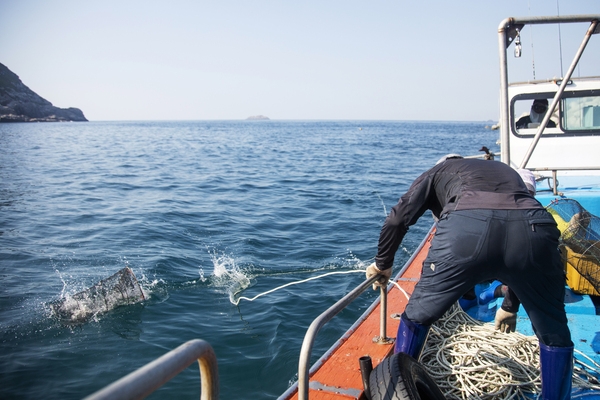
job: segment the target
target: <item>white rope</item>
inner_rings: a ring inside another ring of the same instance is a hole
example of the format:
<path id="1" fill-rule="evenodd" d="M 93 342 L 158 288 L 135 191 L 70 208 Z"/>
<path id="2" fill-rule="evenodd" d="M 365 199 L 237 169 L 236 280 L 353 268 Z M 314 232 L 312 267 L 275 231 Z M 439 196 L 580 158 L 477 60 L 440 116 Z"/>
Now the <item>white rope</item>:
<path id="1" fill-rule="evenodd" d="M 241 300 L 253 301 L 258 298 L 276 291 L 286 287 L 307 282 L 325 277 L 330 275 L 339 274 L 347 274 L 359 272 L 363 273 L 367 271 L 361 268 L 360 270 L 338 271 L 328 273 L 302 280 L 288 283 L 270 290 L 259 294 L 251 298 L 241 296 L 236 300 L 230 299 L 234 305 L 238 305 Z M 411 297 L 408 294 L 396 281 L 390 280 L 399 290 L 403 293 L 407 300 Z"/>
<path id="2" fill-rule="evenodd" d="M 322 278 L 330 275 L 339 274 L 347 274 L 360 272 L 365 273 L 366 270 L 351 270 L 347 271 L 337 271 L 331 272 L 317 276 L 298 281 L 291 282 L 275 288 L 259 294 L 251 298 L 244 297 L 240 297 L 236 300 L 230 299 L 234 305 L 238 305 L 241 300 L 253 301 L 260 297 L 271 293 L 289 286 L 295 285 Z"/>
<path id="3" fill-rule="evenodd" d="M 527 399 L 526 394 L 538 394 L 542 391 L 539 373 L 539 346 L 536 336 L 526 336 L 516 332 L 508 334 L 495 330 L 492 324 L 485 324 L 472 318 L 455 304 L 445 315 L 432 326 L 420 360 L 448 399 Z M 586 365 L 576 359 L 572 383 L 574 389 L 600 389 L 597 378 L 600 371 L 600 366 L 583 354 L 594 366 Z"/>
<path id="4" fill-rule="evenodd" d="M 407 300 L 411 299 L 410 298 L 410 295 L 395 281 L 391 280 L 392 283 L 403 293 Z"/>

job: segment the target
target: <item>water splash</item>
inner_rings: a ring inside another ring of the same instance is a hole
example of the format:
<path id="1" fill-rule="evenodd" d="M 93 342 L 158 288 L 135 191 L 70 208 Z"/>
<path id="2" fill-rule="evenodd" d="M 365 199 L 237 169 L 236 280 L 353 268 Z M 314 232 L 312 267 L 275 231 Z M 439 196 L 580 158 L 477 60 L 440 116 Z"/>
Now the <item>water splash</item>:
<path id="1" fill-rule="evenodd" d="M 361 269 L 359 270 L 365 269 L 374 261 L 374 257 L 366 260 L 362 260 L 349 249 L 347 249 L 347 253 L 346 257 L 343 261 L 342 266 L 351 269 Z"/>
<path id="2" fill-rule="evenodd" d="M 213 273 L 211 279 L 211 286 L 223 289 L 229 296 L 231 302 L 235 304 L 235 295 L 247 288 L 251 285 L 253 276 L 249 272 L 238 267 L 234 258 L 228 255 L 220 255 L 215 252 L 212 253 L 211 258 L 213 265 Z M 200 270 L 201 278 L 204 279 L 204 271 Z"/>
<path id="3" fill-rule="evenodd" d="M 141 270 L 138 273 L 136 270 L 136 274 L 138 277 L 138 281 L 143 294 L 146 300 L 153 300 L 153 302 L 161 302 L 165 301 L 168 297 L 167 287 L 167 283 L 162 278 L 150 277 L 147 276 L 145 271 Z"/>

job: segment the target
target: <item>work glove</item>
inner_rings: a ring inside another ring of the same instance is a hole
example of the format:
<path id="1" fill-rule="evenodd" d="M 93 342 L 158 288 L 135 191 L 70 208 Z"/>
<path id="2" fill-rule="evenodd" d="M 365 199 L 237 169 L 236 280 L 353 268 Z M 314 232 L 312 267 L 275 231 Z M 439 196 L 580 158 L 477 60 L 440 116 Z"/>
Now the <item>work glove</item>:
<path id="1" fill-rule="evenodd" d="M 385 270 L 381 270 L 377 268 L 376 263 L 373 263 L 367 267 L 366 272 L 366 278 L 368 279 L 374 277 L 372 276 L 380 275 L 380 277 L 373 285 L 373 290 L 377 290 L 377 288 L 382 286 L 385 287 L 388 283 L 392 273 L 392 267 Z"/>
<path id="2" fill-rule="evenodd" d="M 517 318 L 517 313 L 508 312 L 501 308 L 499 308 L 496 313 L 495 318 L 495 329 L 500 331 L 506 333 L 514 332 L 516 328 Z"/>

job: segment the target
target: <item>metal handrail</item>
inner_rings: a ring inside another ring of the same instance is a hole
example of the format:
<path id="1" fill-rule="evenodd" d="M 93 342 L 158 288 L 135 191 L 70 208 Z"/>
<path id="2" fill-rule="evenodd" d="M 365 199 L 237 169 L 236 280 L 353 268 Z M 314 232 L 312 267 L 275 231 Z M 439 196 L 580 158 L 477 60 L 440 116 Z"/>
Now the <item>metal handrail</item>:
<path id="1" fill-rule="evenodd" d="M 552 189 L 554 195 L 558 195 L 558 188 L 557 171 L 587 171 L 600 170 L 600 167 L 594 166 L 590 167 L 544 167 L 530 168 L 531 171 L 541 172 L 545 171 L 549 171 L 552 173 L 553 185 Z"/>
<path id="2" fill-rule="evenodd" d="M 196 360 L 199 364 L 201 383 L 201 400 L 218 400 L 219 390 L 217 364 L 216 356 L 213 349 L 209 343 L 200 339 L 195 339 L 187 342 L 146 365 L 85 398 L 84 400 L 100 400 L 141 399 L 149 395 L 185 369 Z"/>
<path id="3" fill-rule="evenodd" d="M 319 329 L 334 316 L 374 283 L 378 276 L 375 276 L 365 281 L 314 320 L 310 326 L 305 336 L 301 350 L 298 374 L 298 382 L 290 387 L 278 398 L 281 400 L 290 398 L 294 393 L 298 392 L 298 398 L 304 400 L 308 399 L 309 377 L 308 363 L 310 359 L 310 353 L 312 350 L 312 344 Z M 384 344 L 391 343 L 392 339 L 386 337 L 387 291 L 393 285 L 390 283 L 387 288 L 380 288 L 380 297 L 378 301 L 381 305 L 380 310 L 380 336 L 374 339 L 379 343 Z M 393 279 L 394 281 L 398 281 L 414 261 L 422 249 L 430 239 L 436 229 L 433 223 L 428 232 L 411 256 Z M 355 322 L 346 335 L 363 322 L 367 315 L 370 315 L 377 305 L 377 301 L 374 301 L 367 309 L 359 320 Z M 322 363 L 323 358 L 331 354 L 332 349 L 345 340 L 346 336 L 343 336 L 313 367 L 313 374 Z"/>
<path id="4" fill-rule="evenodd" d="M 307 400 L 309 388 L 309 364 L 314 340 L 319 330 L 336 315 L 374 283 L 379 277 L 378 275 L 368 279 L 354 289 L 315 319 L 309 327 L 306 334 L 301 348 L 298 373 L 298 396 L 299 400 Z M 388 296 L 385 296 L 387 288 L 382 287 L 379 292 L 384 294 L 382 301 L 384 303 Z M 385 337 L 385 325 L 383 325 L 380 332 L 381 337 Z"/>

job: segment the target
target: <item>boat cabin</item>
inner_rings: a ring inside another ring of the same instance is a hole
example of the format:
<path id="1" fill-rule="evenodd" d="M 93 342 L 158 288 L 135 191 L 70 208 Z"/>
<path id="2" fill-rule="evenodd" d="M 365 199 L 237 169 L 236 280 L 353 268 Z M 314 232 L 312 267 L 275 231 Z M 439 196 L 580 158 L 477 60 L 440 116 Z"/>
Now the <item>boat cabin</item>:
<path id="1" fill-rule="evenodd" d="M 547 106 L 552 103 L 561 82 L 556 80 L 510 84 L 508 92 L 509 98 L 510 127 L 509 151 L 510 157 L 509 164 L 518 169 L 525 157 L 540 126 L 545 113 L 550 112 L 549 123 L 543 130 L 541 138 L 526 165 L 528 169 L 538 170 L 557 169 L 568 175 L 574 173 L 574 168 L 600 167 L 598 151 L 600 147 L 600 76 L 591 78 L 577 78 L 569 80 L 556 108 L 551 112 Z M 546 110 L 535 114 L 533 102 L 542 106 L 546 105 Z M 600 174 L 597 168 L 592 174 Z"/>

